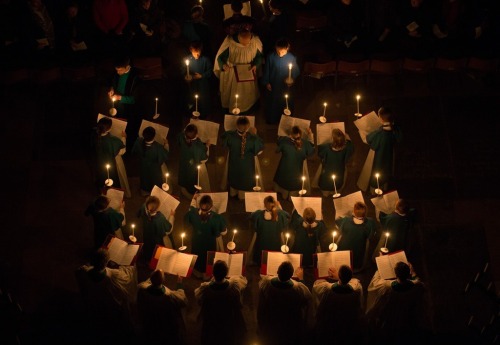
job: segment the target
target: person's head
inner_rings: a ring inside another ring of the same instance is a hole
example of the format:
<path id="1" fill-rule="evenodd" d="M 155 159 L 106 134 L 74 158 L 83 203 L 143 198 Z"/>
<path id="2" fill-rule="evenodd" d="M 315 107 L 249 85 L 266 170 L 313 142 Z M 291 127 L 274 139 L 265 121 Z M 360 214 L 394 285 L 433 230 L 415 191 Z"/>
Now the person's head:
<path id="1" fill-rule="evenodd" d="M 101 195 L 97 197 L 94 202 L 94 205 L 97 211 L 103 211 L 108 208 L 109 204 L 110 204 L 110 200 L 107 196 L 103 195 Z"/>
<path id="2" fill-rule="evenodd" d="M 149 143 L 150 142 L 154 141 L 155 135 L 156 135 L 156 131 L 153 127 L 149 126 L 148 126 L 144 128 L 142 134 L 145 142 Z"/>
<path id="3" fill-rule="evenodd" d="M 423 1 L 424 0 L 410 0 L 411 7 L 416 8 L 420 7 Z"/>
<path id="4" fill-rule="evenodd" d="M 405 281 L 409 279 L 411 274 L 411 271 L 409 265 L 401 261 L 399 262 L 397 262 L 394 269 L 395 271 L 396 278 L 400 281 Z"/>
<path id="5" fill-rule="evenodd" d="M 188 124 L 185 129 L 184 132 L 186 139 L 186 140 L 191 141 L 195 140 L 197 138 L 198 132 L 197 126 L 194 124 Z"/>
<path id="6" fill-rule="evenodd" d="M 341 265 L 343 266 L 340 266 L 338 273 L 339 280 L 342 285 L 348 284 L 349 282 L 352 278 L 353 273 L 350 267 L 346 265 Z"/>
<path id="7" fill-rule="evenodd" d="M 77 16 L 78 14 L 79 6 L 77 2 L 75 1 L 71 1 L 68 5 L 66 9 L 66 14 L 68 18 L 73 18 Z"/>
<path id="8" fill-rule="evenodd" d="M 114 64 L 114 65 L 117 75 L 121 75 L 125 74 L 129 72 L 131 68 L 130 62 L 130 58 L 127 56 L 119 56 L 115 59 Z"/>
<path id="9" fill-rule="evenodd" d="M 310 207 L 306 207 L 303 212 L 303 216 L 304 222 L 305 222 L 310 225 L 314 223 L 316 220 L 316 215 L 315 211 L 311 208 Z"/>
<path id="10" fill-rule="evenodd" d="M 235 14 L 240 14 L 243 8 L 243 4 L 241 0 L 232 0 L 231 3 L 231 9 L 234 15 Z"/>
<path id="11" fill-rule="evenodd" d="M 269 9 L 273 15 L 280 15 L 284 7 L 284 1 L 282 0 L 269 0 L 268 5 Z"/>
<path id="12" fill-rule="evenodd" d="M 112 126 L 112 120 L 108 117 L 102 117 L 97 123 L 97 133 L 101 135 L 104 135 L 110 131 Z"/>
<path id="13" fill-rule="evenodd" d="M 392 123 L 393 121 L 393 116 L 392 111 L 390 108 L 386 107 L 380 107 L 378 111 L 378 115 L 382 123 Z"/>
<path id="14" fill-rule="evenodd" d="M 241 45 L 245 46 L 249 45 L 251 40 L 253 36 L 251 32 L 251 31 L 244 29 L 238 33 L 238 41 Z"/>
<path id="15" fill-rule="evenodd" d="M 269 195 L 264 198 L 264 206 L 266 210 L 271 211 L 276 205 L 276 201 L 273 196 Z"/>
<path id="16" fill-rule="evenodd" d="M 223 281 L 226 277 L 228 273 L 228 267 L 226 262 L 222 260 L 218 260 L 214 263 L 213 268 L 213 273 L 214 279 L 218 282 L 219 282 Z"/>
<path id="17" fill-rule="evenodd" d="M 359 201 L 355 203 L 354 208 L 353 214 L 356 218 L 361 219 L 365 218 L 366 214 L 367 207 L 366 206 L 363 202 L 359 202 Z"/>
<path id="18" fill-rule="evenodd" d="M 282 282 L 285 282 L 290 280 L 293 275 L 294 271 L 294 267 L 290 261 L 283 261 L 279 266 L 277 271 L 278 275 L 278 279 Z"/>
<path id="19" fill-rule="evenodd" d="M 151 5 L 151 0 L 140 0 L 141 7 L 146 10 L 150 10 L 149 9 Z"/>
<path id="20" fill-rule="evenodd" d="M 200 5 L 196 5 L 191 8 L 191 18 L 193 22 L 198 23 L 202 21 L 203 19 L 204 12 L 204 8 Z"/>
<path id="21" fill-rule="evenodd" d="M 340 129 L 336 128 L 335 127 L 332 131 L 332 147 L 337 150 L 342 150 L 346 145 L 346 139 L 345 135 Z"/>
<path id="22" fill-rule="evenodd" d="M 190 52 L 194 59 L 198 60 L 200 57 L 203 49 L 203 45 L 201 41 L 194 41 L 190 43 L 189 48 Z"/>
<path id="23" fill-rule="evenodd" d="M 401 215 L 405 215 L 407 214 L 409 210 L 409 206 L 405 199 L 399 199 L 396 203 L 396 212 Z"/>
<path id="24" fill-rule="evenodd" d="M 340 0 L 343 4 L 349 6 L 351 4 L 352 0 Z"/>
<path id="25" fill-rule="evenodd" d="M 248 131 L 249 127 L 250 127 L 250 123 L 249 119 L 245 116 L 239 116 L 236 122 L 236 128 L 239 133 L 242 134 Z"/>
<path id="26" fill-rule="evenodd" d="M 147 212 L 150 216 L 154 216 L 158 212 L 160 204 L 160 200 L 158 197 L 154 196 L 148 196 L 148 197 L 145 202 L 145 207 Z"/>
<path id="27" fill-rule="evenodd" d="M 106 267 L 110 259 L 108 250 L 103 248 L 99 248 L 92 256 L 90 262 L 90 263 L 94 270 L 101 271 Z"/>
<path id="28" fill-rule="evenodd" d="M 156 270 L 152 272 L 150 278 L 151 282 L 154 287 L 159 287 L 163 284 L 164 280 L 164 274 L 162 270 L 160 269 L 156 269 Z"/>
<path id="29" fill-rule="evenodd" d="M 287 54 L 290 47 L 290 45 L 289 41 L 285 38 L 281 38 L 276 41 L 275 46 L 276 53 L 280 58 L 286 55 Z"/>
<path id="30" fill-rule="evenodd" d="M 43 5 L 42 0 L 28 0 L 29 5 L 35 9 L 40 9 Z"/>
<path id="31" fill-rule="evenodd" d="M 210 195 L 203 195 L 200 200 L 199 204 L 200 210 L 203 213 L 209 213 L 211 210 L 213 206 L 213 201 Z"/>
<path id="32" fill-rule="evenodd" d="M 264 200 L 264 206 L 265 210 L 264 215 L 264 219 L 268 220 L 272 220 L 276 221 L 277 219 L 278 214 L 276 206 L 276 201 L 273 196 L 268 195 L 270 196 L 265 197 Z"/>
<path id="33" fill-rule="evenodd" d="M 302 130 L 297 126 L 293 126 L 291 130 L 290 136 L 293 141 L 300 141 L 302 137 Z"/>

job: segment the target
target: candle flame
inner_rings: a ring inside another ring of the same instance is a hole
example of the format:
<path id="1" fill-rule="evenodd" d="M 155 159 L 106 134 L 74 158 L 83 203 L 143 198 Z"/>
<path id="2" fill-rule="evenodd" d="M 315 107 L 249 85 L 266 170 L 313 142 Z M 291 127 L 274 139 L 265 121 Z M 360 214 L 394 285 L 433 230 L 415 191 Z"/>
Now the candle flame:
<path id="1" fill-rule="evenodd" d="M 106 169 L 109 169 L 110 167 L 110 165 L 108 164 L 106 164 Z"/>
<path id="2" fill-rule="evenodd" d="M 189 66 L 189 61 L 187 58 L 185 61 L 186 66 Z"/>
<path id="3" fill-rule="evenodd" d="M 168 177 L 169 177 L 169 173 L 166 173 L 165 176 Z"/>
<path id="4" fill-rule="evenodd" d="M 255 179 L 259 179 L 259 175 L 254 176 L 257 178 Z"/>
<path id="5" fill-rule="evenodd" d="M 356 94 L 356 100 L 358 100 L 359 102 L 360 97 L 359 93 L 357 96 Z"/>
<path id="6" fill-rule="evenodd" d="M 198 98 L 199 97 L 197 93 L 195 96 L 195 98 Z"/>
<path id="7" fill-rule="evenodd" d="M 290 234 L 288 233 L 286 233 L 286 238 L 289 238 L 290 236 Z"/>
<path id="8" fill-rule="evenodd" d="M 325 108 L 327 105 L 326 101 L 323 105 L 324 105 Z"/>
<path id="9" fill-rule="evenodd" d="M 185 233 L 182 233 L 181 236 L 183 239 L 185 237 Z"/>
<path id="10" fill-rule="evenodd" d="M 158 98 L 156 96 L 155 100 L 158 101 Z"/>
<path id="11" fill-rule="evenodd" d="M 285 98 L 288 98 L 288 94 L 285 94 Z"/>
<path id="12" fill-rule="evenodd" d="M 135 228 L 135 224 L 131 224 L 131 227 L 134 228 Z"/>
<path id="13" fill-rule="evenodd" d="M 380 174 L 378 173 L 376 173 L 375 176 L 377 178 L 379 178 Z"/>
<path id="14" fill-rule="evenodd" d="M 116 97 L 114 95 L 112 98 L 112 102 L 115 102 L 116 101 Z"/>
<path id="15" fill-rule="evenodd" d="M 290 62 L 288 66 L 289 66 L 289 70 L 290 69 L 292 68 L 292 64 Z"/>
<path id="16" fill-rule="evenodd" d="M 333 236 L 334 238 L 337 234 L 337 232 L 335 231 L 333 231 Z"/>
<path id="17" fill-rule="evenodd" d="M 236 93 L 235 98 L 238 98 L 240 96 L 237 94 Z"/>
<path id="18" fill-rule="evenodd" d="M 302 180 L 305 181 L 305 176 L 302 176 Z"/>
<path id="19" fill-rule="evenodd" d="M 389 235 L 389 232 L 386 232 L 385 235 L 387 237 L 389 237 L 390 233 Z"/>
<path id="20" fill-rule="evenodd" d="M 199 164 L 197 167 L 198 171 L 199 170 L 201 166 Z"/>
<path id="21" fill-rule="evenodd" d="M 237 229 L 235 229 L 234 228 L 233 233 L 237 233 Z"/>
<path id="22" fill-rule="evenodd" d="M 332 178 L 334 181 L 336 178 L 336 177 L 333 173 Z"/>

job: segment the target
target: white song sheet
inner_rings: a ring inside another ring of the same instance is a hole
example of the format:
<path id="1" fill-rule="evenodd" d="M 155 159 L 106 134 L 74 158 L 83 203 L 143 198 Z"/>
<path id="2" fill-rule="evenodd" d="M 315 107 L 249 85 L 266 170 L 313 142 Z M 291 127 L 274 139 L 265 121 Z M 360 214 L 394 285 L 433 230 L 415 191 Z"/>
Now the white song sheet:
<path id="1" fill-rule="evenodd" d="M 202 142 L 207 143 L 205 142 L 210 141 L 211 146 L 217 144 L 219 129 L 220 125 L 217 123 L 209 121 L 196 119 L 191 119 L 189 122 L 197 126 L 198 132 L 198 136 Z"/>
<path id="2" fill-rule="evenodd" d="M 366 136 L 370 133 L 376 130 L 381 127 L 382 123 L 381 123 L 377 114 L 373 111 L 368 114 L 354 121 L 355 126 L 357 127 L 361 138 L 364 143 L 367 143 Z"/>
<path id="3" fill-rule="evenodd" d="M 152 196 L 157 196 L 160 200 L 160 205 L 159 209 L 161 213 L 163 213 L 166 218 L 168 218 L 169 217 L 172 210 L 175 211 L 178 206 L 181 202 L 175 198 L 171 195 L 155 185 L 152 190 L 151 193 Z"/>
<path id="4" fill-rule="evenodd" d="M 264 209 L 264 199 L 268 196 L 272 196 L 276 201 L 277 199 L 277 193 L 271 192 L 272 193 L 262 192 L 245 192 L 245 211 L 248 212 L 253 212 L 255 211 Z"/>
<path id="5" fill-rule="evenodd" d="M 320 197 L 293 197 L 292 195 L 291 199 L 295 209 L 296 209 L 299 215 L 302 215 L 305 208 L 309 207 L 313 209 L 315 211 L 316 215 L 316 220 L 321 220 L 323 219 L 322 214 L 322 198 Z"/>
<path id="6" fill-rule="evenodd" d="M 239 82 L 250 81 L 254 81 L 255 77 L 251 68 L 252 68 L 251 64 L 240 64 L 234 66 L 235 70 L 235 73 L 237 77 L 237 81 Z"/>
<path id="7" fill-rule="evenodd" d="M 336 213 L 335 217 L 336 219 L 352 215 L 354 204 L 359 201 L 364 203 L 364 199 L 361 191 L 357 191 L 357 192 L 349 194 L 345 196 L 333 199 Z"/>
<path id="8" fill-rule="evenodd" d="M 111 260 L 120 265 L 131 265 L 141 245 L 132 244 L 128 244 L 127 242 L 120 239 L 116 237 L 113 237 L 108 245 L 108 249 L 109 255 Z"/>
<path id="9" fill-rule="evenodd" d="M 226 262 L 228 266 L 228 277 L 235 276 L 239 276 L 243 274 L 243 261 L 244 253 L 239 253 L 231 254 L 223 252 L 216 252 L 214 258 L 214 262 L 221 260 Z"/>
<path id="10" fill-rule="evenodd" d="M 236 124 L 237 120 L 240 116 L 238 115 L 226 114 L 224 120 L 224 129 L 225 131 L 229 131 L 236 130 Z M 255 127 L 255 116 L 244 116 L 248 118 L 248 119 L 250 123 L 250 127 Z"/>
<path id="11" fill-rule="evenodd" d="M 195 255 L 187 254 L 178 252 L 175 250 L 167 248 L 161 248 L 161 251 L 156 268 L 157 269 L 161 269 L 165 272 L 170 274 L 177 275 L 183 277 L 187 276 L 193 260 L 193 256 L 196 260 L 197 256 Z"/>
<path id="12" fill-rule="evenodd" d="M 292 127 L 297 126 L 302 130 L 302 138 L 307 138 L 307 129 L 310 128 L 310 120 L 303 119 L 284 115 L 282 115 L 280 121 L 278 129 L 278 136 L 289 136 L 291 133 Z"/>
<path id="13" fill-rule="evenodd" d="M 397 252 L 391 253 L 387 255 L 379 256 L 375 258 L 376 260 L 377 268 L 380 274 L 381 278 L 386 279 L 396 279 L 394 268 L 397 263 L 401 261 L 408 264 L 408 262 L 404 251 L 399 251 Z"/>
<path id="14" fill-rule="evenodd" d="M 380 210 L 386 214 L 390 214 L 395 211 L 396 202 L 399 200 L 399 196 L 397 191 L 392 191 L 388 193 L 381 196 L 377 196 L 373 198 L 371 198 L 371 202 L 375 205 L 377 220 L 379 217 Z"/>
<path id="15" fill-rule="evenodd" d="M 342 265 L 346 265 L 351 267 L 351 252 L 347 250 L 348 251 L 343 251 L 327 252 L 317 253 L 317 261 L 318 277 L 328 277 L 329 273 L 328 271 L 330 267 L 334 267 L 338 270 Z"/>
<path id="16" fill-rule="evenodd" d="M 331 143 L 332 141 L 332 130 L 336 128 L 340 130 L 345 134 L 345 123 L 343 122 L 337 122 L 333 123 L 316 124 L 316 129 L 317 145 L 325 144 L 327 143 Z"/>
<path id="17" fill-rule="evenodd" d="M 167 137 L 169 130 L 169 128 L 160 124 L 153 122 L 145 120 L 142 120 L 138 135 L 140 137 L 142 137 L 142 133 L 145 128 L 149 126 L 153 127 L 156 131 L 154 140 L 159 143 L 163 145 Z"/>
<path id="18" fill-rule="evenodd" d="M 302 254 L 296 254 L 290 253 L 286 254 L 279 252 L 268 252 L 267 259 L 267 275 L 276 276 L 278 268 L 282 262 L 287 261 L 291 261 L 294 271 L 299 267 L 301 267 Z M 294 277 L 296 276 L 294 272 Z"/>
<path id="19" fill-rule="evenodd" d="M 98 114 L 97 120 L 98 122 L 101 118 L 106 117 L 112 120 L 112 125 L 110 133 L 115 136 L 123 140 L 125 131 L 127 126 L 127 121 L 123 119 L 118 118 L 104 115 L 102 114 Z"/>
<path id="20" fill-rule="evenodd" d="M 124 191 L 120 189 L 114 188 L 108 188 L 106 192 L 106 196 L 110 199 L 110 203 L 109 206 L 114 209 L 118 211 L 121 207 L 124 197 Z"/>

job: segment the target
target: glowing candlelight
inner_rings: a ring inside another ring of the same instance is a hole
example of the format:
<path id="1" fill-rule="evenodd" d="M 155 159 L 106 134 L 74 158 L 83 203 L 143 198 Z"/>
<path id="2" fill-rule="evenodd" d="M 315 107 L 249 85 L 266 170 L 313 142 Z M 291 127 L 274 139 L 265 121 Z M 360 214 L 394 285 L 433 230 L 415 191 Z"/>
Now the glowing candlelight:
<path id="1" fill-rule="evenodd" d="M 290 62 L 288 66 L 289 67 L 288 80 L 289 80 L 293 79 L 291 77 L 292 64 Z"/>
<path id="2" fill-rule="evenodd" d="M 324 106 L 323 117 L 325 117 L 327 104 L 326 102 L 322 105 Z"/>
<path id="3" fill-rule="evenodd" d="M 153 114 L 158 114 L 157 108 L 158 106 L 158 98 L 155 98 L 155 113 Z"/>
<path id="4" fill-rule="evenodd" d="M 200 186 L 200 171 L 201 165 L 198 165 L 197 168 L 197 186 Z"/>
<path id="5" fill-rule="evenodd" d="M 198 112 L 198 97 L 199 97 L 197 93 L 195 96 L 195 111 Z"/>
<path id="6" fill-rule="evenodd" d="M 165 175 L 165 183 L 168 184 L 168 179 L 169 175 L 168 171 Z"/>
<path id="7" fill-rule="evenodd" d="M 285 94 L 286 106 L 287 111 L 289 107 L 288 104 L 288 94 Z"/>
<path id="8" fill-rule="evenodd" d="M 135 228 L 135 224 L 131 224 L 132 232 L 132 236 L 134 236 Z"/>
<path id="9" fill-rule="evenodd" d="M 335 183 L 336 177 L 335 175 L 332 175 L 333 182 L 334 186 L 334 190 L 335 194 L 337 194 L 336 181 Z"/>
<path id="10" fill-rule="evenodd" d="M 238 99 L 239 95 L 237 93 L 235 96 L 235 108 L 238 108 Z"/>
<path id="11" fill-rule="evenodd" d="M 286 238 L 285 246 L 287 246 L 287 245 L 290 235 L 291 234 L 287 233 L 285 234 Z"/>
<path id="12" fill-rule="evenodd" d="M 300 190 L 304 190 L 305 176 L 302 176 L 302 189 Z"/>
<path id="13" fill-rule="evenodd" d="M 380 189 L 379 182 L 379 178 L 380 174 L 378 173 L 375 174 L 377 185 L 377 189 Z"/>
<path id="14" fill-rule="evenodd" d="M 360 94 L 356 95 L 357 105 L 357 111 L 358 117 L 360 113 L 359 106 L 360 95 L 358 95 Z"/>
<path id="15" fill-rule="evenodd" d="M 114 96 L 113 95 L 111 99 L 112 101 L 112 106 L 114 109 L 114 102 L 116 101 L 116 97 Z"/>
<path id="16" fill-rule="evenodd" d="M 389 232 L 386 232 L 385 235 L 386 236 L 384 248 L 387 248 L 387 243 L 389 235 L 390 235 Z"/>
<path id="17" fill-rule="evenodd" d="M 185 235 L 184 231 L 182 234 L 181 232 L 181 247 L 185 246 L 184 245 L 183 242 Z"/>
<path id="18" fill-rule="evenodd" d="M 109 174 L 110 165 L 108 164 L 106 164 L 107 174 L 107 179 L 109 180 L 110 179 Z"/>
<path id="19" fill-rule="evenodd" d="M 233 232 L 233 234 L 231 242 L 234 242 L 235 234 L 237 233 L 237 229 L 234 229 Z"/>
<path id="20" fill-rule="evenodd" d="M 258 186 L 259 175 L 256 175 L 255 178 L 255 182 L 256 180 L 255 185 L 256 186 Z"/>
<path id="21" fill-rule="evenodd" d="M 186 59 L 185 62 L 187 69 L 186 79 L 190 79 L 189 68 L 189 61 L 190 60 Z"/>
<path id="22" fill-rule="evenodd" d="M 337 234 L 336 230 L 335 232 L 334 230 L 332 233 L 333 242 L 331 243 L 335 244 L 335 238 Z"/>

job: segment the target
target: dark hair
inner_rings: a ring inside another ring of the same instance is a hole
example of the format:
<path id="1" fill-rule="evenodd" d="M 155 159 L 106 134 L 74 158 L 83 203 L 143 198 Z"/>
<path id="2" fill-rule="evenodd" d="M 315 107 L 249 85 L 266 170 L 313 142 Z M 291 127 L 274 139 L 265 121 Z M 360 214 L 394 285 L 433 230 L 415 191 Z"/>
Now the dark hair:
<path id="1" fill-rule="evenodd" d="M 390 108 L 386 107 L 380 107 L 378 111 L 378 115 L 383 121 L 388 122 L 393 122 L 393 116 L 392 111 Z"/>
<path id="2" fill-rule="evenodd" d="M 350 267 L 346 265 L 342 265 L 339 269 L 338 274 L 339 279 L 342 284 L 347 284 L 352 278 L 353 273 Z"/>
<path id="3" fill-rule="evenodd" d="M 108 207 L 110 203 L 110 199 L 106 196 L 104 195 L 100 195 L 95 199 L 94 204 L 95 208 L 99 211 L 103 211 L 104 210 Z"/>
<path id="4" fill-rule="evenodd" d="M 159 286 L 163 284 L 164 280 L 164 275 L 162 270 L 161 269 L 157 269 L 151 273 L 150 279 L 153 286 Z"/>
<path id="5" fill-rule="evenodd" d="M 396 264 L 394 270 L 395 270 L 395 274 L 398 279 L 402 281 L 404 281 L 410 278 L 410 266 L 405 263 L 401 261 L 397 263 Z"/>
<path id="6" fill-rule="evenodd" d="M 184 130 L 184 133 L 188 139 L 193 139 L 198 134 L 198 130 L 196 125 L 191 123 L 187 125 Z"/>
<path id="7" fill-rule="evenodd" d="M 289 281 L 293 275 L 294 271 L 294 267 L 290 261 L 283 261 L 279 266 L 277 271 L 279 280 L 283 282 Z"/>
<path id="8" fill-rule="evenodd" d="M 283 37 L 276 40 L 275 47 L 278 48 L 288 49 L 290 47 L 290 43 L 288 39 Z"/>
<path id="9" fill-rule="evenodd" d="M 211 208 L 213 205 L 213 201 L 210 195 L 203 195 L 201 198 L 199 204 L 201 209 L 202 204 L 203 205 L 207 205 Z"/>
<path id="10" fill-rule="evenodd" d="M 121 55 L 119 56 L 117 56 L 114 61 L 114 67 L 117 68 L 122 68 L 126 67 L 130 65 L 130 57 L 125 55 L 126 56 Z"/>
<path id="11" fill-rule="evenodd" d="M 366 209 L 367 209 L 366 205 L 362 202 L 359 202 L 359 201 L 355 203 L 354 208 L 354 216 L 359 217 L 365 217 L 366 215 Z"/>
<path id="12" fill-rule="evenodd" d="M 399 213 L 403 214 L 407 214 L 409 210 L 409 206 L 405 199 L 399 199 L 396 203 L 396 209 Z"/>
<path id="13" fill-rule="evenodd" d="M 98 135 L 101 135 L 105 133 L 111 129 L 112 125 L 112 120 L 108 117 L 102 117 L 97 123 L 96 130 Z"/>
<path id="14" fill-rule="evenodd" d="M 336 128 L 335 127 L 332 131 L 332 147 L 335 149 L 339 150 L 343 149 L 346 145 L 346 139 L 345 135 L 340 129 Z"/>
<path id="15" fill-rule="evenodd" d="M 204 13 L 204 8 L 200 5 L 194 5 L 191 9 L 191 14 L 198 12 Z"/>
<path id="16" fill-rule="evenodd" d="M 203 43 L 200 41 L 193 41 L 189 43 L 189 48 L 196 51 L 200 51 L 200 53 L 203 49 Z"/>
<path id="17" fill-rule="evenodd" d="M 245 125 L 249 125 L 250 123 L 249 119 L 245 116 L 239 116 L 236 122 L 237 127 L 238 126 Z"/>
<path id="18" fill-rule="evenodd" d="M 241 0 L 232 0 L 231 3 L 231 8 L 233 12 L 239 13 L 241 12 L 243 8 L 243 4 Z"/>
<path id="19" fill-rule="evenodd" d="M 109 254 L 108 250 L 103 248 L 99 248 L 92 256 L 90 262 L 91 265 L 93 266 L 94 270 L 100 271 L 104 269 L 109 261 Z"/>
<path id="20" fill-rule="evenodd" d="M 228 267 L 226 262 L 222 260 L 218 260 L 214 263 L 213 268 L 213 275 L 216 281 L 221 281 L 227 276 L 228 272 Z"/>
<path id="21" fill-rule="evenodd" d="M 149 141 L 154 140 L 156 133 L 155 129 L 153 127 L 149 126 L 147 127 L 145 127 L 142 133 L 145 141 Z"/>
<path id="22" fill-rule="evenodd" d="M 295 135 L 300 134 L 302 137 L 302 131 L 299 126 L 293 126 L 291 130 L 291 134 Z"/>

